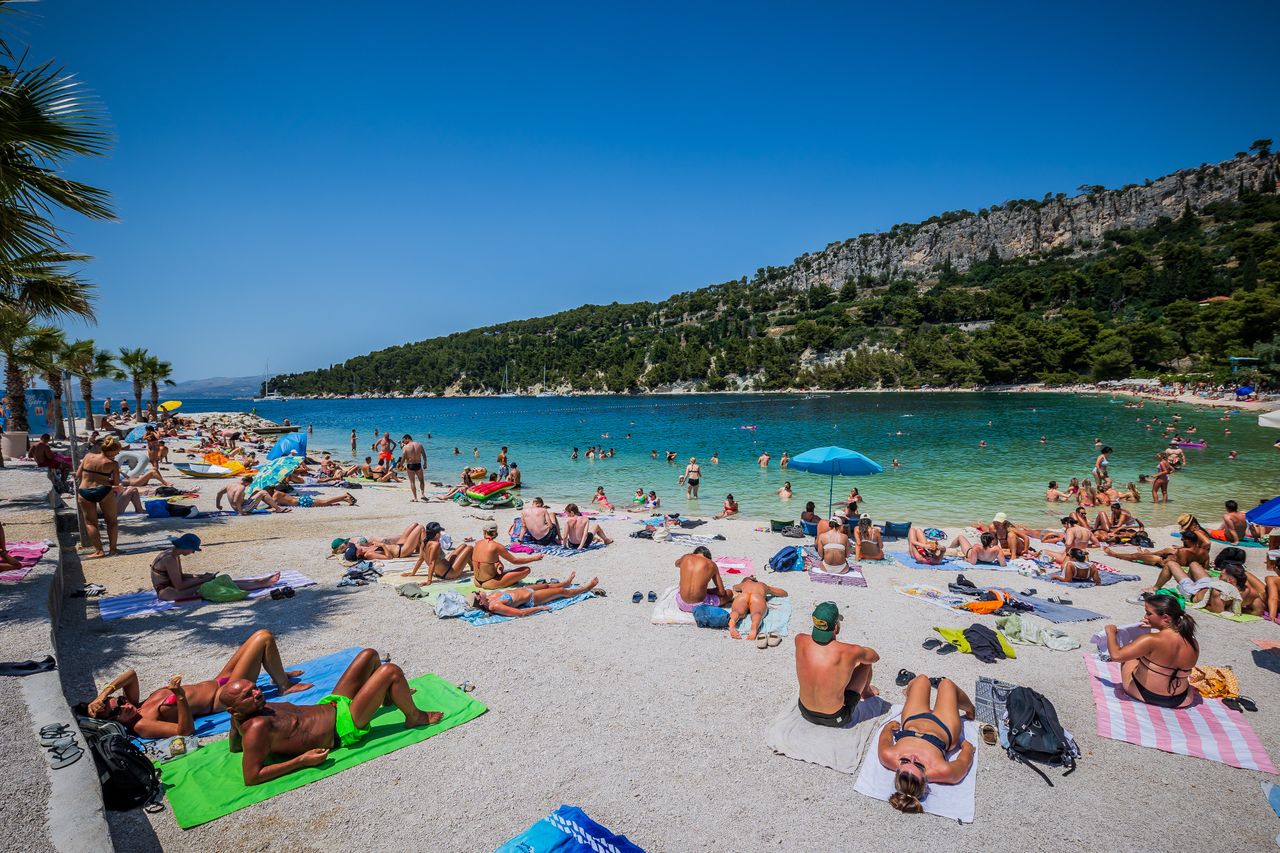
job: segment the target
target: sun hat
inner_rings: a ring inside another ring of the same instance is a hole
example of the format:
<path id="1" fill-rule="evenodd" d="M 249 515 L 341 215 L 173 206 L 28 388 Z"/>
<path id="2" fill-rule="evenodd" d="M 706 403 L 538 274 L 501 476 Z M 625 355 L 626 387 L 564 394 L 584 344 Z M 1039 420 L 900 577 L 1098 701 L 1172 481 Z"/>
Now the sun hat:
<path id="1" fill-rule="evenodd" d="M 1006 522 L 1008 518 L 1005 512 L 997 512 L 993 518 L 993 522 L 1002 523 Z"/>
<path id="2" fill-rule="evenodd" d="M 195 533 L 185 533 L 177 537 L 171 537 L 170 540 L 174 548 L 181 550 L 192 551 L 201 551 L 201 539 Z"/>
<path id="3" fill-rule="evenodd" d="M 813 627 L 811 635 L 815 642 L 822 645 L 828 644 L 834 637 L 835 629 L 838 623 L 842 618 L 836 604 L 830 601 L 824 601 L 815 608 L 812 615 Z"/>
<path id="4" fill-rule="evenodd" d="M 1190 513 L 1184 513 L 1178 517 L 1177 524 L 1181 527 L 1186 527 L 1194 518 Z"/>

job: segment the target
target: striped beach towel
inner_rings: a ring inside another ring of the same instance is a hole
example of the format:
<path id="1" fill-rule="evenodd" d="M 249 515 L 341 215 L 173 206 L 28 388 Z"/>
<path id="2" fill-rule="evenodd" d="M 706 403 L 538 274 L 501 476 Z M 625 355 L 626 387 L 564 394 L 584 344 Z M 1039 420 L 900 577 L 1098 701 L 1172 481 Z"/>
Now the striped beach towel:
<path id="1" fill-rule="evenodd" d="M 749 576 L 755 574 L 753 561 L 750 557 L 742 556 L 725 556 L 716 558 L 715 557 L 714 561 L 721 572 L 731 574 Z"/>
<path id="2" fill-rule="evenodd" d="M 1115 662 L 1103 662 L 1093 655 L 1084 654 L 1085 662 L 1090 675 L 1097 711 L 1098 735 L 1176 754 L 1193 756 L 1234 766 L 1273 774 L 1277 771 L 1255 732 L 1240 712 L 1231 711 L 1218 699 L 1203 699 L 1185 709 L 1165 709 L 1134 700 L 1125 693 L 1121 685 L 1121 666 Z"/>
<path id="3" fill-rule="evenodd" d="M 859 563 L 855 562 L 850 558 L 847 562 L 847 572 L 843 574 L 838 574 L 827 571 L 823 566 L 815 547 L 811 546 L 804 546 L 801 550 L 806 571 L 812 582 L 867 587 L 868 583 Z"/>

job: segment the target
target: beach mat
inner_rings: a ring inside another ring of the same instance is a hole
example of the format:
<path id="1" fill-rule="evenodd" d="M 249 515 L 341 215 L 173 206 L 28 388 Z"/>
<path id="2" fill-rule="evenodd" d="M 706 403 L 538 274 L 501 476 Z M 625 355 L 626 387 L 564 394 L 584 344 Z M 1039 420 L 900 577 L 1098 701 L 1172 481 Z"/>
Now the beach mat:
<path id="1" fill-rule="evenodd" d="M 183 606 L 207 603 L 201 598 L 194 598 L 176 602 L 160 600 L 153 589 L 139 592 L 98 598 L 99 614 L 103 621 L 111 621 L 122 618 L 162 613 Z M 248 592 L 248 599 L 252 600 L 269 596 L 272 590 L 289 586 L 296 589 L 316 585 L 316 581 L 294 570 L 284 570 L 281 574 L 281 579 L 273 586 Z"/>
<path id="2" fill-rule="evenodd" d="M 478 609 L 474 609 L 463 613 L 459 618 L 472 625 L 491 625 L 532 617 L 513 617 L 489 613 Z M 570 598 L 556 600 L 543 605 L 553 612 L 558 611 L 585 600 L 595 597 L 592 592 L 585 592 Z M 539 611 L 532 616 L 535 617 L 548 611 Z M 488 591 L 494 594 L 501 591 Z"/>
<path id="3" fill-rule="evenodd" d="M 1086 609 L 1063 604 L 1057 604 L 1035 596 L 1024 595 L 1012 589 L 1006 588 L 996 588 L 1013 596 L 1018 600 L 1032 606 L 1036 615 L 1056 624 L 1103 619 L 1105 615 Z"/>
<path id="4" fill-rule="evenodd" d="M 1120 663 L 1102 661 L 1092 654 L 1083 654 L 1090 677 L 1096 705 L 1098 734 L 1104 737 L 1176 754 L 1198 757 L 1236 767 L 1273 774 L 1277 771 L 1256 733 L 1240 712 L 1231 711 L 1218 699 L 1200 699 L 1188 708 L 1170 709 L 1153 706 L 1133 699 L 1123 691 Z"/>
<path id="5" fill-rule="evenodd" d="M 258 677 L 257 684 L 268 701 L 285 701 L 299 705 L 310 705 L 332 692 L 339 679 L 363 647 L 354 646 L 312 660 L 295 663 L 285 663 L 285 670 L 301 669 L 305 672 L 297 681 L 312 684 L 311 688 L 282 696 L 278 692 L 269 675 L 264 672 Z M 225 711 L 194 718 L 194 735 L 204 738 L 230 732 L 230 716 Z M 166 738 L 152 739 L 134 737 L 134 742 L 140 744 Z"/>
<path id="6" fill-rule="evenodd" d="M 1226 620 L 1238 623 L 1244 623 L 1257 621 L 1261 621 L 1263 617 L 1255 615 L 1244 613 L 1237 615 L 1229 611 L 1217 612 L 1212 611 L 1205 608 L 1190 608 L 1189 612 L 1196 616 L 1202 613 L 1210 615 Z"/>
<path id="7" fill-rule="evenodd" d="M 403 728 L 404 716 L 394 705 L 381 709 L 370 722 L 372 731 L 353 747 L 332 749 L 323 765 L 298 770 L 277 779 L 254 786 L 243 785 L 241 755 L 229 753 L 228 741 L 219 741 L 159 766 L 166 795 L 179 826 L 188 829 L 217 819 L 231 813 L 426 739 L 476 718 L 487 711 L 487 707 L 437 676 L 429 674 L 410 680 L 409 685 L 415 689 L 414 702 L 421 709 L 444 712 L 444 718 L 434 725 L 408 729 Z M 341 789 L 335 789 L 334 797 L 341 798 Z"/>
<path id="8" fill-rule="evenodd" d="M 997 565 L 980 565 L 972 564 L 958 558 L 950 557 L 944 558 L 943 562 L 938 564 L 921 563 L 905 553 L 895 552 L 886 552 L 886 556 L 907 569 L 955 571 L 959 572 L 979 570 L 1003 570 Z"/>
<path id="9" fill-rule="evenodd" d="M 894 587 L 896 592 L 918 601 L 940 607 L 957 612 L 957 605 L 962 605 L 974 600 L 972 597 L 957 595 L 935 587 L 925 585 L 914 584 Z"/>
<path id="10" fill-rule="evenodd" d="M 750 576 L 755 574 L 754 563 L 750 557 L 742 556 L 724 556 L 713 559 L 722 574 Z"/>
<path id="11" fill-rule="evenodd" d="M 224 510 L 202 511 L 196 516 L 192 516 L 191 519 L 230 517 L 245 517 L 248 515 L 268 515 L 272 514 L 270 509 L 255 509 L 246 514 L 242 514 L 238 513 L 233 510 Z"/>
<path id="12" fill-rule="evenodd" d="M 959 783 L 951 785 L 930 783 L 926 796 L 921 802 L 925 812 L 966 823 L 974 822 L 976 807 L 976 776 L 980 746 L 978 740 L 976 722 L 967 719 L 963 721 L 964 738 L 975 748 L 974 760 L 967 774 Z M 893 706 L 884 722 L 877 727 L 870 740 L 866 755 L 854 786 L 855 790 L 866 796 L 885 801 L 895 792 L 894 771 L 884 768 L 878 757 L 876 746 L 880 732 L 886 724 L 899 718 L 903 707 L 899 704 Z M 954 758 L 955 750 L 948 756 Z"/>
<path id="13" fill-rule="evenodd" d="M 643 853 L 643 849 L 634 844 L 624 835 L 616 834 L 594 821 L 584 811 L 574 806 L 562 805 L 553 812 L 496 849 L 495 853 Z"/>
<path id="14" fill-rule="evenodd" d="M 851 559 L 847 560 L 847 571 L 844 575 L 827 571 L 818 557 L 816 550 L 813 546 L 804 546 L 801 550 L 806 572 L 812 582 L 863 587 L 869 586 L 860 564 Z"/>
<path id="15" fill-rule="evenodd" d="M 19 561 L 20 567 L 16 569 L 8 569 L 0 573 L 0 581 L 8 581 L 15 582 L 23 580 L 48 550 L 49 546 L 43 542 L 29 541 L 21 541 L 8 544 L 6 549 L 11 556 Z"/>
<path id="16" fill-rule="evenodd" d="M 651 623 L 658 625 L 696 625 L 693 615 L 679 609 L 676 600 L 677 586 L 670 586 L 661 593 L 654 607 Z M 789 623 L 792 611 L 792 605 L 790 597 L 771 598 L 761 628 L 761 633 L 773 632 L 783 635 L 789 634 Z M 750 618 L 748 613 L 739 623 L 739 631 L 745 634 L 750 629 Z"/>
<path id="17" fill-rule="evenodd" d="M 597 541 L 584 548 L 572 548 L 560 545 L 534 545 L 523 543 L 534 552 L 553 557 L 573 557 L 588 552 L 602 549 L 606 547 L 605 543 Z"/>
<path id="18" fill-rule="evenodd" d="M 853 712 L 848 726 L 841 728 L 818 726 L 803 718 L 795 700 L 789 700 L 765 731 L 765 743 L 773 752 L 793 759 L 812 763 L 850 775 L 856 774 L 868 749 L 872 734 L 878 731 L 890 708 L 889 703 L 877 695 L 859 701 Z"/>

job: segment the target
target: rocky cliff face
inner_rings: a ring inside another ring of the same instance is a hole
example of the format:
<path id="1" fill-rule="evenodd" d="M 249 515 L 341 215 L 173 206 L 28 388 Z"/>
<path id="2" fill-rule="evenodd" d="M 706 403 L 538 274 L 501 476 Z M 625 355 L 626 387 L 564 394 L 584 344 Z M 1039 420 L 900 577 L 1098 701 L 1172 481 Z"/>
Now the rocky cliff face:
<path id="1" fill-rule="evenodd" d="M 988 256 L 992 248 L 1003 258 L 1046 252 L 1064 247 L 1082 254 L 1099 247 L 1103 236 L 1109 230 L 1151 226 L 1161 217 L 1176 219 L 1188 204 L 1195 211 L 1212 202 L 1235 199 L 1241 187 L 1258 190 L 1266 180 L 1275 183 L 1277 156 L 1240 156 L 1221 163 L 1173 173 L 1147 185 L 1132 185 L 1115 191 L 1098 188 L 1081 196 L 1014 201 L 976 213 L 964 212 L 947 214 L 916 225 L 899 225 L 886 232 L 866 234 L 829 246 L 821 252 L 801 256 L 790 267 L 772 270 L 765 280 L 770 287 L 806 289 L 813 286 L 839 287 L 848 279 L 892 277 L 926 278 L 948 259 L 958 271 Z"/>

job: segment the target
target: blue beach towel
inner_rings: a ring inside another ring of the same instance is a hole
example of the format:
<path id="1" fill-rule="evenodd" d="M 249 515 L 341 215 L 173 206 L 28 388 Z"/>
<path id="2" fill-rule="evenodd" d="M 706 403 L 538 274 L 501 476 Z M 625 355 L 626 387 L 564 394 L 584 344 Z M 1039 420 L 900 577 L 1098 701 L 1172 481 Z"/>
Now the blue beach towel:
<path id="1" fill-rule="evenodd" d="M 487 613 L 478 609 L 473 609 L 461 614 L 460 618 L 473 625 L 490 625 L 514 620 L 519 617 L 512 617 Z M 592 593 L 588 592 L 566 599 L 559 599 L 544 605 L 552 611 L 557 611 L 587 599 L 594 597 Z M 534 614 L 535 617 L 546 611 L 540 611 Z"/>
<path id="2" fill-rule="evenodd" d="M 1014 596 L 1020 601 L 1033 607 L 1036 615 L 1056 624 L 1081 621 L 1089 621 L 1105 618 L 1102 614 L 1082 608 L 1053 603 L 1039 597 L 1023 595 L 1012 589 L 1002 587 L 1002 591 Z"/>
<path id="3" fill-rule="evenodd" d="M 929 570 L 958 571 L 958 572 L 980 570 L 1000 570 L 1000 566 L 990 565 L 978 565 L 972 564 L 958 558 L 946 557 L 942 563 L 936 564 L 923 563 L 916 560 L 908 554 L 897 552 L 885 552 L 886 557 L 890 558 L 906 568 L 912 569 Z"/>
<path id="4" fill-rule="evenodd" d="M 571 548 L 560 545 L 529 545 L 534 551 L 548 556 L 559 557 L 572 557 L 590 551 L 601 549 L 605 547 L 604 542 L 593 542 L 592 544 L 583 549 Z"/>
<path id="5" fill-rule="evenodd" d="M 305 672 L 299 681 L 313 684 L 311 688 L 283 696 L 279 695 L 268 674 L 264 672 L 258 677 L 257 684 L 268 701 L 287 701 L 294 704 L 305 705 L 315 704 L 319 699 L 331 693 L 340 677 L 362 649 L 358 645 L 311 660 L 292 664 L 286 663 L 285 670 L 301 669 Z M 194 719 L 195 736 L 204 738 L 226 733 L 230 731 L 230 716 L 225 711 Z M 153 739 L 134 738 L 134 743 L 141 745 Z"/>
<path id="6" fill-rule="evenodd" d="M 643 849 L 635 845 L 624 835 L 616 834 L 596 822 L 575 806 L 562 805 L 547 817 L 536 822 L 526 830 L 498 848 L 495 853 L 582 853 L 644 853 Z"/>
<path id="7" fill-rule="evenodd" d="M 769 606 L 766 610 L 764 619 L 760 629 L 762 633 L 772 632 L 784 636 L 789 635 L 789 624 L 792 612 L 791 597 L 769 598 Z M 738 624 L 738 629 L 744 636 L 750 631 L 751 623 L 750 614 L 741 619 Z"/>
<path id="8" fill-rule="evenodd" d="M 1141 575 L 1104 571 L 1098 571 L 1102 586 L 1109 586 L 1121 582 L 1142 580 Z M 1047 577 L 1041 577 L 1034 580 L 1042 580 L 1061 585 L 1081 589 L 1090 589 L 1095 588 L 1095 584 L 1087 581 L 1069 583 Z"/>

